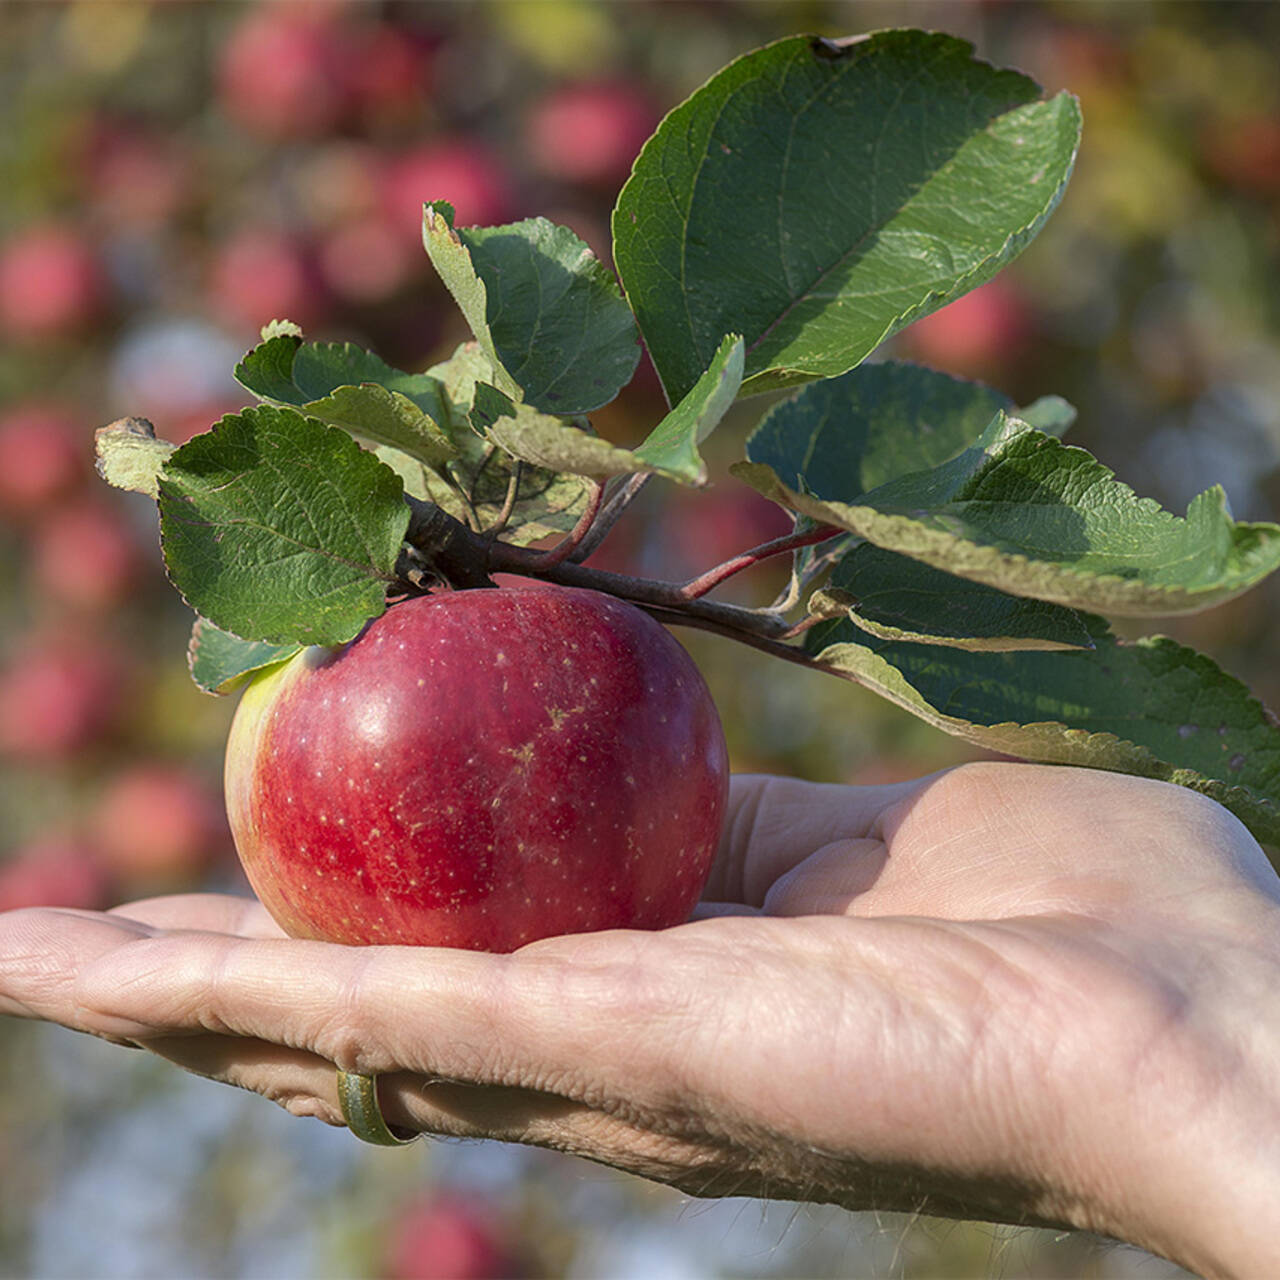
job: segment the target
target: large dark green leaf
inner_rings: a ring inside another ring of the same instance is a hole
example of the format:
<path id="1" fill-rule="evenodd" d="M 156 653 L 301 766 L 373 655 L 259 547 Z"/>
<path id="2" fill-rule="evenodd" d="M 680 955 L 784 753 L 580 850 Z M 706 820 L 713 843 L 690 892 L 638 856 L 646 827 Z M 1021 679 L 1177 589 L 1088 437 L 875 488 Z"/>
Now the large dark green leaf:
<path id="1" fill-rule="evenodd" d="M 742 332 L 746 342 L 745 394 L 836 375 L 851 369 L 894 332 L 991 278 L 1033 238 L 1060 199 L 1074 161 L 1080 126 L 1078 106 L 1067 94 L 1040 103 L 1038 86 L 1024 76 L 974 60 L 970 44 L 949 36 L 918 31 L 886 31 L 846 43 L 794 36 L 739 58 L 669 114 L 642 150 L 612 218 L 615 261 L 644 338 L 672 402 L 682 397 L 705 369 L 725 332 Z"/>
<path id="2" fill-rule="evenodd" d="M 883 638 L 949 645 L 972 650 L 1001 651 L 1092 647 L 1089 618 L 1072 609 L 1031 598 L 1015 596 L 952 575 L 867 543 L 860 543 L 836 561 L 827 586 L 810 605 L 811 611 L 830 615 L 838 609 L 865 630 Z"/>
<path id="3" fill-rule="evenodd" d="M 745 450 L 749 461 L 768 465 L 785 486 L 821 497 L 847 501 L 898 476 L 934 467 L 976 442 L 999 410 L 1013 411 L 1013 400 L 992 388 L 909 363 L 887 362 L 864 365 L 842 376 L 811 384 L 769 410 L 749 439 Z"/>
<path id="4" fill-rule="evenodd" d="M 640 355 L 635 322 L 613 275 L 571 230 L 540 217 L 501 227 L 453 227 L 449 207 L 428 205 L 424 218 L 424 243 L 435 267 L 457 302 L 480 345 L 492 362 L 495 385 L 508 395 L 552 415 L 567 416 L 588 412 L 610 402 L 632 378 Z"/>
<path id="5" fill-rule="evenodd" d="M 162 544 L 169 575 L 189 605 L 214 625 L 244 639 L 277 644 L 334 644 L 350 640 L 368 618 L 381 614 L 410 515 L 399 476 L 345 433 L 292 410 L 262 405 L 228 416 L 177 450 L 164 466 L 159 487 Z"/>
<path id="6" fill-rule="evenodd" d="M 806 648 L 829 669 L 867 686 L 933 725 L 990 750 L 1041 761 L 1089 766 L 1163 779 L 1205 792 L 1234 812 L 1263 840 L 1280 843 L 1280 722 L 1236 680 L 1203 655 L 1161 636 L 1123 644 L 1107 634 L 1101 620 L 1090 621 L 1095 648 L 1077 651 L 986 653 L 878 638 L 845 620 L 819 624 L 806 636 Z"/>
<path id="7" fill-rule="evenodd" d="M 845 502 L 798 491 L 782 483 L 769 466 L 751 462 L 735 465 L 734 472 L 767 496 L 810 517 L 848 530 L 883 548 L 907 555 L 948 572 L 1010 592 L 1095 612 L 1118 615 L 1166 615 L 1206 608 L 1243 592 L 1280 566 L 1280 525 L 1234 523 L 1220 488 L 1210 489 L 1192 501 L 1183 519 L 1136 495 L 1085 450 L 1069 446 L 1001 412 L 973 446 L 933 469 L 899 476 Z"/>

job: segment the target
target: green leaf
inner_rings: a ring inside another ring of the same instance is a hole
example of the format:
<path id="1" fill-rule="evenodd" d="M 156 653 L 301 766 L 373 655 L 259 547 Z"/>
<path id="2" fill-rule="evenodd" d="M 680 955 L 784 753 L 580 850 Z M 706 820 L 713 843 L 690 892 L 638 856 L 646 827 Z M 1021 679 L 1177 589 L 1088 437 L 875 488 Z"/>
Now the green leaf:
<path id="1" fill-rule="evenodd" d="M 256 641 L 247 641 L 222 630 L 203 618 L 196 618 L 188 648 L 188 665 L 195 683 L 206 692 L 219 695 L 229 694 L 241 687 L 255 673 L 290 658 L 303 647 L 299 644 L 272 645 Z"/>
<path id="2" fill-rule="evenodd" d="M 474 420 L 477 389 L 481 384 L 488 386 L 495 395 L 504 395 L 504 403 L 511 402 L 511 397 L 506 396 L 491 385 L 495 377 L 492 363 L 476 341 L 460 343 L 448 359 L 430 368 L 427 373 L 436 379 L 442 386 L 444 406 L 450 437 L 458 442 L 465 434 L 474 433 L 483 434 Z M 496 400 L 491 411 L 492 416 L 499 416 Z"/>
<path id="3" fill-rule="evenodd" d="M 459 308 L 489 365 L 489 379 L 514 401 L 521 397 L 521 387 L 504 365 L 488 322 L 488 303 L 486 286 L 477 271 L 470 252 L 453 226 L 453 208 L 445 203 L 438 202 L 424 206 L 423 225 L 423 242 L 432 264 Z"/>
<path id="4" fill-rule="evenodd" d="M 475 382 L 470 420 L 474 430 L 522 461 L 551 470 L 601 479 L 636 472 L 656 472 L 679 482 L 699 485 L 706 484 L 707 468 L 696 446 L 717 424 L 733 402 L 741 375 L 742 340 L 732 335 L 726 338 L 711 366 L 679 406 L 666 415 L 642 445 L 634 451 L 610 444 L 588 430 L 513 401 L 498 389 L 483 382 Z"/>
<path id="5" fill-rule="evenodd" d="M 407 493 L 440 506 L 453 518 L 482 530 L 493 527 L 502 510 L 517 460 L 477 437 L 463 438 L 461 456 L 448 465 L 448 479 L 395 451 L 378 450 L 379 456 L 401 476 Z M 551 472 L 523 463 L 520 472 L 517 500 L 502 534 L 503 541 L 523 546 L 572 529 L 588 503 L 591 482 L 583 476 Z"/>
<path id="6" fill-rule="evenodd" d="M 663 418 L 635 452 L 642 469 L 652 469 L 673 478 L 703 486 L 707 480 L 707 467 L 697 447 L 719 423 L 736 398 L 741 384 L 744 365 L 744 342 L 738 334 L 727 334 L 707 369 L 680 402 Z"/>
<path id="7" fill-rule="evenodd" d="M 476 342 L 462 343 L 448 359 L 427 371 L 442 385 L 450 433 L 460 453 L 443 468 L 427 468 L 379 450 L 379 455 L 403 476 L 407 493 L 437 504 L 456 519 L 480 529 L 492 527 L 501 512 L 517 461 L 484 435 L 487 425 L 515 408 L 512 400 L 487 382 L 494 376 L 491 362 Z M 588 500 L 591 481 L 578 475 L 553 473 L 525 463 L 521 468 L 518 498 L 502 534 L 503 540 L 521 546 L 572 529 Z"/>
<path id="8" fill-rule="evenodd" d="M 493 366 L 493 381 L 506 394 L 553 415 L 566 416 L 589 412 L 611 401 L 632 378 L 640 353 L 634 319 L 612 274 L 571 230 L 540 217 L 501 227 L 456 228 L 430 204 L 424 214 L 424 243 L 434 264 Z"/>
<path id="9" fill-rule="evenodd" d="M 651 470 L 631 451 L 614 445 L 587 431 L 540 412 L 530 406 L 521 404 L 511 407 L 511 412 L 489 420 L 486 427 L 487 437 L 512 457 L 545 469 L 599 479 L 640 470 Z"/>
<path id="10" fill-rule="evenodd" d="M 1125 644 L 1107 635 L 1100 619 L 1090 622 L 1095 648 L 1087 651 L 984 653 L 877 638 L 847 621 L 821 623 L 806 635 L 806 647 L 826 668 L 866 686 L 937 727 L 992 751 L 1048 762 L 1088 766 L 1167 780 L 1206 793 L 1235 813 L 1261 840 L 1280 843 L 1280 723 L 1246 688 L 1206 657 L 1167 638 L 1152 637 Z"/>
<path id="11" fill-rule="evenodd" d="M 287 332 L 269 334 L 264 327 L 262 343 L 250 350 L 236 367 L 234 372 L 237 381 L 259 399 L 281 404 L 300 406 L 305 404 L 309 398 L 293 380 L 293 367 L 297 354 L 302 345 L 301 336 Z"/>
<path id="12" fill-rule="evenodd" d="M 987 586 L 962 579 L 867 543 L 860 543 L 842 557 L 833 568 L 827 589 L 810 606 L 810 612 L 830 613 L 834 604 L 866 631 L 885 639 L 914 641 L 984 651 L 1046 650 L 1094 647 L 1089 627 L 1097 623 L 1073 610 L 1043 601 L 1010 595 Z"/>
<path id="13" fill-rule="evenodd" d="M 260 406 L 227 417 L 177 450 L 164 467 L 159 486 L 162 546 L 170 577 L 189 605 L 213 624 L 240 637 L 275 644 L 337 644 L 351 639 L 367 619 L 381 614 L 410 515 L 399 476 L 344 433 L 290 409 Z"/>
<path id="14" fill-rule="evenodd" d="M 407 374 L 386 364 L 379 357 L 351 343 L 303 344 L 297 335 L 286 333 L 271 337 L 249 352 L 235 370 L 238 382 L 264 401 L 300 408 L 310 416 L 350 431 L 374 443 L 398 448 L 429 465 L 440 465 L 457 454 L 447 432 L 448 419 L 445 392 L 439 380 L 429 374 Z"/>
<path id="15" fill-rule="evenodd" d="M 979 439 L 998 411 L 1014 409 L 1011 399 L 987 386 L 902 361 L 864 365 L 842 376 L 812 384 L 770 409 L 749 439 L 745 450 L 749 461 L 769 466 L 785 486 L 819 496 L 849 500 L 898 476 L 937 466 Z"/>
<path id="16" fill-rule="evenodd" d="M 1000 412 L 974 446 L 932 470 L 899 476 L 849 502 L 799 493 L 781 482 L 770 467 L 755 463 L 736 464 L 733 472 L 777 502 L 945 571 L 1007 591 L 1090 611 L 1123 616 L 1166 615 L 1201 610 L 1240 594 L 1280 566 L 1280 525 L 1236 523 L 1230 518 L 1222 489 L 1215 487 L 1193 499 L 1183 519 L 1136 495 L 1093 457 Z"/>
<path id="17" fill-rule="evenodd" d="M 144 418 L 126 417 L 95 431 L 96 468 L 100 476 L 114 487 L 145 494 L 153 498 L 158 495 L 158 479 L 164 464 L 177 447 L 172 442 L 156 439 L 153 425 Z"/>
<path id="18" fill-rule="evenodd" d="M 856 365 L 890 335 L 991 278 L 1032 239 L 1059 201 L 1074 162 L 1080 127 L 1078 104 L 1065 94 L 1043 103 L 1031 79 L 975 60 L 967 41 L 920 31 L 886 31 L 839 44 L 800 35 L 782 40 L 737 59 L 668 115 L 642 150 L 612 216 L 615 262 L 641 330 L 671 401 L 679 400 L 700 376 L 726 331 L 742 332 L 746 341 L 744 395 L 840 374 Z"/>

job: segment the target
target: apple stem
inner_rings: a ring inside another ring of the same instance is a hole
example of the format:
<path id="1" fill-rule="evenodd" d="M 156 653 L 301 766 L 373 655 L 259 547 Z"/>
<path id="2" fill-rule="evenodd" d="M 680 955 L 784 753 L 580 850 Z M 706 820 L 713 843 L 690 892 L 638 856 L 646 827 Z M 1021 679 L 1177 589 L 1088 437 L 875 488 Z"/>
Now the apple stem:
<path id="1" fill-rule="evenodd" d="M 810 614 L 798 622 L 782 635 L 782 640 L 788 640 L 798 638 L 820 622 L 829 621 L 833 614 Z"/>
<path id="2" fill-rule="evenodd" d="M 523 468 L 523 462 L 517 460 L 510 476 L 503 504 L 492 526 L 485 531 L 485 536 L 494 541 L 505 528 L 514 510 L 519 491 Z"/>
<path id="3" fill-rule="evenodd" d="M 586 508 L 571 531 L 557 544 L 540 555 L 539 559 L 530 565 L 530 572 L 544 572 L 561 564 L 572 557 L 592 528 L 601 510 L 604 493 L 604 485 L 598 481 L 593 481 Z"/>
<path id="4" fill-rule="evenodd" d="M 651 473 L 632 473 L 618 486 L 581 542 L 571 555 L 572 561 L 580 563 L 588 559 L 599 547 L 630 504 L 638 495 L 651 478 Z"/>
<path id="5" fill-rule="evenodd" d="M 598 591 L 638 605 L 667 622 L 699 627 L 764 649 L 776 643 L 792 628 L 788 619 L 779 613 L 688 597 L 682 584 L 641 579 L 573 563 L 570 559 L 548 566 L 546 554 L 480 536 L 430 502 L 407 497 L 412 513 L 406 539 L 444 581 L 457 588 L 492 586 L 489 573 L 502 571 L 541 578 L 556 584 Z M 817 538 L 817 530 L 805 536 Z"/>
<path id="6" fill-rule="evenodd" d="M 844 531 L 833 525 L 820 525 L 803 531 L 796 531 L 752 548 L 684 583 L 679 589 L 683 599 L 692 600 L 700 598 L 731 577 L 769 558 L 831 539 Z"/>
<path id="7" fill-rule="evenodd" d="M 772 635 L 761 634 L 757 631 L 728 626 L 717 620 L 689 612 L 642 605 L 643 610 L 667 626 L 682 626 L 710 632 L 795 664 L 837 675 L 845 679 L 855 678 L 842 669 L 817 661 L 802 648 L 785 641 L 795 629 L 789 628 Z"/>

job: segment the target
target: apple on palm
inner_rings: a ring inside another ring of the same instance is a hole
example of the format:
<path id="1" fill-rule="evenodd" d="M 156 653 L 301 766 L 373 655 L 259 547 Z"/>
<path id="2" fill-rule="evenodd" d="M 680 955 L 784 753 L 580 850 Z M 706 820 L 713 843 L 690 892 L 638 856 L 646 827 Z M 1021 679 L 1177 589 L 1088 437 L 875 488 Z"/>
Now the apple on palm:
<path id="1" fill-rule="evenodd" d="M 272 915 L 289 934 L 352 944 L 405 943 L 510 951 L 542 936 L 620 927 L 661 928 L 687 920 L 705 882 L 720 834 L 727 792 L 727 754 L 718 715 L 695 664 L 659 624 L 631 605 L 598 593 L 534 584 L 437 593 L 396 604 L 347 647 L 309 649 L 255 678 L 242 697 L 227 744 L 226 791 L 230 824 L 249 880 Z"/>

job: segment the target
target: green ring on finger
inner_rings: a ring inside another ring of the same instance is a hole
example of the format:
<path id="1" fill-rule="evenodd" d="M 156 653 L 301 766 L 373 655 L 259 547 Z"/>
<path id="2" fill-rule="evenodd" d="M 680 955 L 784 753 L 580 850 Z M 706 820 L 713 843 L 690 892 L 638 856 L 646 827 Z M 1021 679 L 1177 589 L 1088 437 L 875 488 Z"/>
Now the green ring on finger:
<path id="1" fill-rule="evenodd" d="M 381 1146 L 402 1146 L 414 1141 L 418 1135 L 401 1136 L 389 1127 L 381 1111 L 376 1088 L 376 1076 L 348 1072 L 338 1069 L 337 1082 L 339 1101 L 343 1117 L 350 1131 L 365 1143 Z"/>

